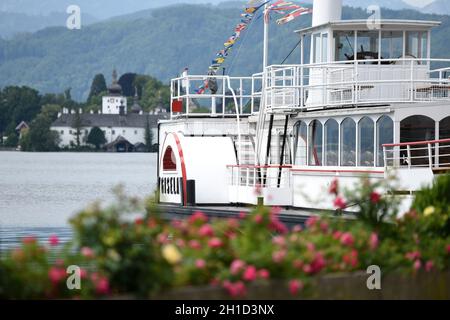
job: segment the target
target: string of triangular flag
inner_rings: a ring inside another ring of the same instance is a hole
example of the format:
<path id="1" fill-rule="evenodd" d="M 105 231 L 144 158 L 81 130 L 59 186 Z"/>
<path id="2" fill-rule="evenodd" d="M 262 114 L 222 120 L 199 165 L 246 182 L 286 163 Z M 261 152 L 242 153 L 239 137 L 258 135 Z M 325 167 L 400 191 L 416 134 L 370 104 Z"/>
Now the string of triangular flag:
<path id="1" fill-rule="evenodd" d="M 241 15 L 241 22 L 235 27 L 233 35 L 224 43 L 224 48 L 217 53 L 215 58 L 210 65 L 208 75 L 214 77 L 231 52 L 231 50 L 241 35 L 248 27 L 253 20 L 258 10 L 271 1 L 259 0 L 250 0 L 244 11 Z M 290 2 L 278 0 L 269 6 L 265 13 L 265 19 L 267 23 L 270 18 L 270 13 L 274 12 L 283 16 L 275 21 L 280 25 L 285 24 L 293 20 L 302 15 L 311 13 L 312 10 Z M 212 87 L 217 88 L 215 78 L 210 78 L 204 80 L 204 82 L 195 92 L 198 94 L 202 94 L 209 88 L 215 95 L 215 91 Z"/>
<path id="2" fill-rule="evenodd" d="M 241 19 L 239 23 L 235 27 L 233 35 L 224 43 L 224 48 L 217 53 L 215 58 L 210 65 L 208 75 L 215 76 L 222 65 L 226 60 L 235 44 L 242 34 L 248 27 L 253 20 L 258 10 L 270 1 L 253 0 L 249 2 L 244 11 L 241 15 Z M 211 79 L 206 79 L 204 82 L 196 91 L 197 94 L 203 94 L 210 85 Z"/>

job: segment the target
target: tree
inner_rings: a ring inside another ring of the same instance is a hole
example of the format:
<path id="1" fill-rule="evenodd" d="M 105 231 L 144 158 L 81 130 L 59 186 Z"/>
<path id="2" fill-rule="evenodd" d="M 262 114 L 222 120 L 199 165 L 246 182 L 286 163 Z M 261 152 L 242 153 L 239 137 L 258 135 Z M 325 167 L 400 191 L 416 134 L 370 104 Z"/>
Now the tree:
<path id="1" fill-rule="evenodd" d="M 90 102 L 92 98 L 96 97 L 107 91 L 107 87 L 105 78 L 103 74 L 97 74 L 94 78 L 91 85 L 90 92 L 88 98 L 88 102 Z"/>
<path id="2" fill-rule="evenodd" d="M 30 125 L 30 129 L 22 136 L 20 143 L 22 150 L 27 151 L 34 151 L 43 152 L 58 151 L 58 146 L 60 141 L 58 133 L 50 129 L 52 122 L 51 118 L 48 114 L 42 113 L 35 118 Z"/>
<path id="3" fill-rule="evenodd" d="M 78 109 L 77 108 L 74 119 L 72 123 L 72 128 L 74 129 L 74 133 L 73 134 L 75 137 L 75 145 L 76 149 L 80 149 L 81 145 L 81 141 L 82 129 L 83 125 L 81 115 Z"/>
<path id="4" fill-rule="evenodd" d="M 99 150 L 101 146 L 105 144 L 107 142 L 104 132 L 98 127 L 93 127 L 90 131 L 88 136 L 87 139 L 87 143 L 90 144 L 94 145 L 96 148 L 96 150 Z"/>
<path id="5" fill-rule="evenodd" d="M 153 132 L 150 125 L 148 117 L 147 118 L 145 132 L 145 137 L 146 151 L 148 152 L 152 152 L 153 150 Z"/>

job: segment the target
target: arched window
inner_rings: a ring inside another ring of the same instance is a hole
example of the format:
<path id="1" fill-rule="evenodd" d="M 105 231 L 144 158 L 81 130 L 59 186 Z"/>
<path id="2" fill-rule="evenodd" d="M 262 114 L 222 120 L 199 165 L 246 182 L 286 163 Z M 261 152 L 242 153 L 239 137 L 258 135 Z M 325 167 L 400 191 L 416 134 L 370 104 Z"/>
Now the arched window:
<path id="1" fill-rule="evenodd" d="M 360 120 L 358 129 L 359 141 L 359 149 L 358 164 L 359 166 L 368 167 L 374 166 L 374 162 L 375 156 L 374 154 L 375 150 L 374 127 L 374 123 L 372 119 L 368 117 L 365 117 Z"/>
<path id="2" fill-rule="evenodd" d="M 392 144 L 394 141 L 393 137 L 394 133 L 394 125 L 393 121 L 390 117 L 385 115 L 380 118 L 377 122 L 377 129 L 376 127 L 377 132 L 376 137 L 377 135 L 377 167 L 384 167 L 384 163 L 383 144 Z"/>
<path id="3" fill-rule="evenodd" d="M 338 166 L 339 158 L 338 154 L 339 152 L 339 125 L 337 121 L 333 119 L 329 119 L 325 124 L 325 166 Z"/>
<path id="4" fill-rule="evenodd" d="M 346 118 L 341 124 L 341 166 L 356 166 L 356 124 L 354 120 L 350 118 Z"/>
<path id="5" fill-rule="evenodd" d="M 172 148 L 169 145 L 165 151 L 163 158 L 163 170 L 166 171 L 176 171 L 177 169 L 176 160 L 175 155 Z"/>
<path id="6" fill-rule="evenodd" d="M 294 127 L 295 143 L 294 148 L 295 164 L 303 166 L 307 165 L 307 125 L 302 121 L 298 121 Z"/>
<path id="7" fill-rule="evenodd" d="M 419 115 L 415 115 L 407 118 L 401 121 L 400 128 L 400 142 L 404 143 L 426 141 L 435 140 L 435 133 L 436 128 L 434 120 L 426 116 Z M 411 161 L 410 165 L 414 166 L 423 165 L 429 165 L 428 154 L 428 150 L 414 148 L 410 151 Z M 400 159 L 409 159 L 407 150 L 402 150 L 400 153 Z M 401 163 L 406 165 L 408 163 Z M 434 154 L 434 148 L 433 151 Z"/>
<path id="8" fill-rule="evenodd" d="M 309 165 L 314 166 L 322 166 L 323 142 L 323 127 L 320 121 L 315 120 L 310 123 L 309 128 L 309 141 L 308 139 L 309 145 Z"/>
<path id="9" fill-rule="evenodd" d="M 439 166 L 444 167 L 450 167 L 450 143 L 444 143 L 439 145 Z M 450 139 L 450 117 L 448 117 L 440 121 L 439 128 L 439 139 Z"/>

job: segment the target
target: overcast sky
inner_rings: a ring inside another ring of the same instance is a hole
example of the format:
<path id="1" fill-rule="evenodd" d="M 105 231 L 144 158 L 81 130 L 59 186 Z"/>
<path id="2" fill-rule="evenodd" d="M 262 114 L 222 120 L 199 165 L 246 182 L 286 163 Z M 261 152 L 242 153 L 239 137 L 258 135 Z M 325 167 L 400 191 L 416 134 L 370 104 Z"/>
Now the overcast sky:
<path id="1" fill-rule="evenodd" d="M 412 5 L 418 6 L 419 7 L 423 7 L 429 4 L 430 3 L 434 2 L 434 0 L 403 0 L 406 2 Z"/>

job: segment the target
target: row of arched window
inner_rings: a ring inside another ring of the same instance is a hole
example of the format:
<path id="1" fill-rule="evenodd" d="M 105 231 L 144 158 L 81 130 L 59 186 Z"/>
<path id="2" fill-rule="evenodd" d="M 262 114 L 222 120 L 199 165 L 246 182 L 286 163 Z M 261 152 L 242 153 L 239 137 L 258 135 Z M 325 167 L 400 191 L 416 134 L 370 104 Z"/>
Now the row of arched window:
<path id="1" fill-rule="evenodd" d="M 300 121 L 294 126 L 295 142 L 294 147 L 295 165 L 326 166 L 342 166 L 346 167 L 359 166 L 365 167 L 384 166 L 383 153 L 383 144 L 393 143 L 394 129 L 393 119 L 386 115 L 379 118 L 375 121 L 370 117 L 364 117 L 357 122 L 352 118 L 348 117 L 339 122 L 334 119 L 329 119 L 323 123 L 318 120 L 314 120 L 308 123 Z"/>

